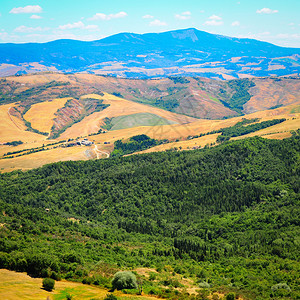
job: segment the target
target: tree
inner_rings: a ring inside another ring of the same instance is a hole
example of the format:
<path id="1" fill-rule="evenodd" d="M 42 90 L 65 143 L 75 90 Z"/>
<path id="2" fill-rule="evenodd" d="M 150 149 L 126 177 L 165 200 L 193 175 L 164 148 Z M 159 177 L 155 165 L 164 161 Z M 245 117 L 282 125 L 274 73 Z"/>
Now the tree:
<path id="1" fill-rule="evenodd" d="M 43 284 L 43 288 L 47 291 L 52 291 L 54 289 L 55 281 L 53 279 L 49 278 L 44 278 L 42 284 Z"/>
<path id="2" fill-rule="evenodd" d="M 136 277 L 132 272 L 128 271 L 118 271 L 114 276 L 112 283 L 113 290 L 118 289 L 116 290 L 129 289 L 134 289 L 138 287 L 137 284 Z"/>

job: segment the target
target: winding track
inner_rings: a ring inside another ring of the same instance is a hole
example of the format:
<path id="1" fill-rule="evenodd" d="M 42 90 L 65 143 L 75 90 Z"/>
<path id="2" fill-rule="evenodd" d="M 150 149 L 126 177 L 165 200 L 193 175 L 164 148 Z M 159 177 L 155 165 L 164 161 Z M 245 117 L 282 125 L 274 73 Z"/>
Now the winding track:
<path id="1" fill-rule="evenodd" d="M 98 149 L 97 145 L 95 143 L 94 148 L 94 150 L 97 156 L 97 160 L 98 159 L 100 158 L 100 154 L 105 154 L 108 159 L 110 155 L 108 152 L 105 152 Z"/>
<path id="2" fill-rule="evenodd" d="M 10 113 L 10 109 L 13 107 L 9 107 L 8 111 L 7 112 L 10 119 L 16 127 L 20 130 L 22 130 L 22 128 L 20 128 L 18 124 L 14 121 Z"/>

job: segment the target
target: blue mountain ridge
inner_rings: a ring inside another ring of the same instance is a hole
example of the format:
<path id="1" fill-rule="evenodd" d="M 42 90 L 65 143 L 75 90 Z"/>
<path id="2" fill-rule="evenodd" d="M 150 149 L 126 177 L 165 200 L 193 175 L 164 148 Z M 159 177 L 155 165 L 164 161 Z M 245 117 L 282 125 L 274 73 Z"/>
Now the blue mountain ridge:
<path id="1" fill-rule="evenodd" d="M 176 68 L 172 70 L 166 70 L 164 75 L 169 76 L 168 72 L 189 75 L 187 70 L 180 70 L 186 66 L 206 64 L 205 68 L 212 68 L 212 73 L 216 73 L 210 64 L 216 65 L 225 69 L 225 73 L 237 77 L 240 72 L 255 76 L 295 74 L 300 72 L 300 49 L 280 47 L 273 44 L 252 39 L 236 38 L 212 34 L 192 28 L 158 33 L 137 34 L 131 33 L 121 33 L 91 42 L 64 39 L 45 43 L 7 44 L 0 44 L 0 64 L 10 64 L 17 65 L 36 62 L 48 67 L 53 66 L 59 71 L 66 72 L 80 72 L 84 71 L 92 73 L 96 70 L 101 70 L 103 66 L 110 66 L 116 63 L 122 63 L 122 67 L 127 71 L 128 76 L 123 72 L 125 77 L 130 77 L 131 68 L 153 69 L 162 68 Z M 270 71 L 269 64 L 278 64 L 282 67 Z M 240 57 L 238 63 L 233 63 L 232 58 Z"/>

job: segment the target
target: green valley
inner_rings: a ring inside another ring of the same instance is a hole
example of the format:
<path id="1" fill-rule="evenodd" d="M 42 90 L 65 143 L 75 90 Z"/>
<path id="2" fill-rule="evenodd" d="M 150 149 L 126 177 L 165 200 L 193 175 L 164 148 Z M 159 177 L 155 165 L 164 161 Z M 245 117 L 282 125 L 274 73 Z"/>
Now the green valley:
<path id="1" fill-rule="evenodd" d="M 299 299 L 299 213 L 300 137 L 296 136 L 283 140 L 266 140 L 258 137 L 227 142 L 213 148 L 184 152 L 171 151 L 92 161 L 62 162 L 26 172 L 16 171 L 0 175 L 0 267 L 25 272 L 34 277 L 51 277 L 57 280 L 64 279 L 110 288 L 112 275 L 119 270 L 133 270 L 143 283 L 143 293 L 171 299 L 205 299 L 215 293 L 238 295 L 244 299 Z M 148 273 L 139 272 L 140 267 L 146 269 Z M 137 289 L 127 291 L 133 293 L 138 293 Z"/>

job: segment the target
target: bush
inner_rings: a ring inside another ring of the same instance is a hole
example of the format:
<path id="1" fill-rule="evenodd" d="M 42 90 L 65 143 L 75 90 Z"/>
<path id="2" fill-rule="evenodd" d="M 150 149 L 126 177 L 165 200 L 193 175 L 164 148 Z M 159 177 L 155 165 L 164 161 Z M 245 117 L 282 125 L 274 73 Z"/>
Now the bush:
<path id="1" fill-rule="evenodd" d="M 271 289 L 273 293 L 276 297 L 286 297 L 290 295 L 291 289 L 286 283 L 279 283 L 272 286 Z"/>
<path id="2" fill-rule="evenodd" d="M 118 289 L 116 290 L 129 289 L 133 289 L 137 288 L 136 276 L 131 272 L 127 271 L 120 271 L 115 274 L 113 279 L 112 282 L 112 286 L 113 290 Z"/>
<path id="3" fill-rule="evenodd" d="M 200 282 L 199 285 L 200 288 L 210 288 L 210 284 L 207 282 Z"/>
<path id="4" fill-rule="evenodd" d="M 73 296 L 69 294 L 66 294 L 66 300 L 72 300 Z"/>
<path id="5" fill-rule="evenodd" d="M 106 295 L 106 296 L 104 300 L 117 300 L 118 299 L 115 295 L 111 294 L 110 294 Z"/>
<path id="6" fill-rule="evenodd" d="M 235 300 L 235 294 L 234 293 L 230 293 L 226 295 L 226 300 Z"/>
<path id="7" fill-rule="evenodd" d="M 43 288 L 47 291 L 52 291 L 54 289 L 55 281 L 53 279 L 49 278 L 44 278 L 42 284 L 43 284 Z"/>

